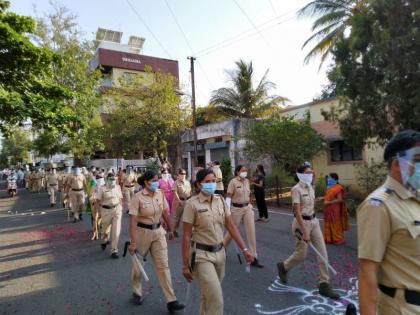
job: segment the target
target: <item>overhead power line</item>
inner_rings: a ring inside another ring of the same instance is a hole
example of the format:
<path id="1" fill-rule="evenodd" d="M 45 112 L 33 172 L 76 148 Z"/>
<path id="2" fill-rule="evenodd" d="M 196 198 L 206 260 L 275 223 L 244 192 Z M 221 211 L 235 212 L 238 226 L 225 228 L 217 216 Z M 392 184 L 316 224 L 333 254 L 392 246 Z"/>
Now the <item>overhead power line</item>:
<path id="1" fill-rule="evenodd" d="M 169 52 L 157 37 L 148 25 L 135 8 L 130 2 L 129 0 L 126 0 L 127 4 L 131 7 L 132 10 L 140 21 L 149 32 L 161 48 L 167 55 L 170 59 L 173 59 L 170 53 Z"/>

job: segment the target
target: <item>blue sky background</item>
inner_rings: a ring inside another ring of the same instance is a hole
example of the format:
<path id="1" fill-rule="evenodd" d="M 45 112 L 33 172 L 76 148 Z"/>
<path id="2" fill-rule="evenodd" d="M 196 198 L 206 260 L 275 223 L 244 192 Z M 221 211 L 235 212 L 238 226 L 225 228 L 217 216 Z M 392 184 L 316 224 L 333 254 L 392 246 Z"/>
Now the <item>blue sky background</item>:
<path id="1" fill-rule="evenodd" d="M 315 59 L 310 65 L 304 65 L 303 60 L 307 50 L 301 51 L 302 44 L 310 35 L 311 20 L 296 18 L 296 11 L 308 2 L 307 0 L 235 0 L 181 0 L 166 0 L 174 13 L 193 50 L 191 51 L 168 8 L 165 0 L 58 0 L 57 2 L 66 6 L 78 16 L 78 23 L 87 38 L 93 39 L 98 27 L 121 31 L 124 33 L 121 43 L 126 43 L 130 35 L 146 37 L 143 54 L 178 60 L 180 65 L 180 76 L 182 88 L 190 92 L 189 64 L 186 56 L 197 55 L 196 74 L 197 101 L 199 105 L 206 105 L 212 91 L 227 84 L 226 69 L 233 69 L 235 61 L 241 58 L 247 61 L 253 60 L 257 80 L 263 75 L 266 69 L 270 70 L 268 78 L 278 86 L 272 93 L 290 98 L 291 104 L 298 105 L 311 101 L 320 92 L 322 84 L 326 84 L 325 68 L 318 72 L 319 59 Z M 19 14 L 35 16 L 33 6 L 35 3 L 39 16 L 52 10 L 49 0 L 11 0 L 12 4 L 11 9 Z M 219 49 L 210 51 L 206 54 L 198 52 L 243 32 L 242 39 Z M 168 52 L 164 51 L 142 23 L 127 2 L 129 1 Z M 253 26 L 257 25 L 258 33 Z"/>

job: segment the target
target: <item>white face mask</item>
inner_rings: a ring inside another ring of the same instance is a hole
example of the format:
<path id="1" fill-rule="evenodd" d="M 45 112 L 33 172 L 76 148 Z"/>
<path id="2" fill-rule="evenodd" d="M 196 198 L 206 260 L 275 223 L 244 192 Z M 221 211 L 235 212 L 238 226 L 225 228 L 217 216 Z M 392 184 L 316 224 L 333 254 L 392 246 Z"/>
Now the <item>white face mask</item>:
<path id="1" fill-rule="evenodd" d="M 242 172 L 238 175 L 242 178 L 246 178 L 248 174 L 247 172 Z"/>
<path id="2" fill-rule="evenodd" d="M 313 174 L 309 173 L 303 173 L 305 174 L 297 173 L 296 174 L 297 176 L 300 181 L 308 185 L 311 185 L 312 183 L 313 178 Z"/>
<path id="3" fill-rule="evenodd" d="M 171 179 L 170 178 L 170 175 L 168 174 L 162 174 L 162 179 L 167 180 Z"/>

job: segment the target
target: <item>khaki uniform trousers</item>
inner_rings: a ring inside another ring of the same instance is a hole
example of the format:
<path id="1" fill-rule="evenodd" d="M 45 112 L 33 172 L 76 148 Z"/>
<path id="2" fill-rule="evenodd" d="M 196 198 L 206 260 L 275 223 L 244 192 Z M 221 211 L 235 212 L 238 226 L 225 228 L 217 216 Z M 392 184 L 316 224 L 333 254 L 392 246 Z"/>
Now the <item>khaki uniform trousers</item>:
<path id="1" fill-rule="evenodd" d="M 325 243 L 318 219 L 317 218 L 310 220 L 303 220 L 305 227 L 309 233 L 311 242 L 317 250 L 321 253 L 324 258 L 328 261 L 328 257 Z M 295 251 L 288 259 L 284 261 L 284 268 L 288 271 L 300 263 L 306 258 L 308 249 L 308 245 L 306 242 L 296 239 L 295 247 Z M 317 255 L 317 259 L 320 271 L 320 283 L 326 282 L 329 283 L 329 278 L 328 267 Z M 295 230 L 300 227 L 295 218 L 292 224 L 292 235 L 295 236 Z"/>
<path id="2" fill-rule="evenodd" d="M 38 192 L 40 191 L 40 187 L 39 180 L 37 179 L 33 179 L 32 182 L 32 192 Z"/>
<path id="3" fill-rule="evenodd" d="M 111 253 L 118 253 L 118 244 L 121 230 L 122 212 L 122 208 L 120 204 L 113 209 L 109 209 L 101 208 L 100 212 L 101 214 L 101 237 L 104 242 L 109 241 L 110 236 L 112 240 L 111 243 Z"/>
<path id="4" fill-rule="evenodd" d="M 137 250 L 144 258 L 148 253 L 151 256 L 160 286 L 162 289 L 167 303 L 175 301 L 176 297 L 173 289 L 170 270 L 169 268 L 167 244 L 165 236 L 165 230 L 161 227 L 154 230 L 143 228 L 137 228 L 136 237 Z M 132 266 L 132 289 L 134 293 L 141 296 L 142 295 L 141 274 L 137 265 L 133 263 Z"/>
<path id="5" fill-rule="evenodd" d="M 404 294 L 404 290 L 398 289 L 394 298 L 390 297 L 378 290 L 378 314 L 383 315 L 416 315 L 420 314 L 420 306 L 413 305 L 406 302 Z"/>
<path id="6" fill-rule="evenodd" d="M 52 204 L 56 204 L 56 199 L 58 191 L 58 185 L 49 185 L 48 188 L 48 192 L 50 199 L 50 203 Z"/>
<path id="7" fill-rule="evenodd" d="M 134 195 L 134 187 L 131 187 L 131 188 L 123 186 L 123 191 L 124 205 L 124 209 L 126 212 L 129 208 L 129 205 L 131 200 Z"/>
<path id="8" fill-rule="evenodd" d="M 83 190 L 79 191 L 75 191 L 71 190 L 70 189 L 69 194 L 71 206 L 71 211 L 73 212 L 74 218 L 79 219 L 79 215 L 82 213 L 84 204 L 84 199 L 85 197 L 84 192 Z"/>
<path id="9" fill-rule="evenodd" d="M 185 205 L 185 201 L 181 200 L 175 200 L 174 203 L 174 218 L 173 225 L 175 230 L 179 228 L 180 223 L 183 213 Z"/>
<path id="10" fill-rule="evenodd" d="M 231 212 L 231 216 L 234 223 L 237 227 L 242 222 L 243 222 L 245 229 L 248 246 L 251 255 L 257 258 L 256 241 L 255 226 L 254 213 L 251 206 L 240 208 L 232 207 Z M 227 247 L 232 239 L 229 233 L 227 233 L 224 238 L 224 243 L 226 247 Z"/>
<path id="11" fill-rule="evenodd" d="M 226 258 L 225 251 L 223 248 L 220 252 L 214 253 L 198 250 L 197 249 L 196 258 L 195 269 L 193 273 L 194 278 L 197 279 L 200 290 L 200 315 L 222 315 L 224 308 L 223 294 L 222 290 L 221 283 L 225 275 L 225 266 Z"/>

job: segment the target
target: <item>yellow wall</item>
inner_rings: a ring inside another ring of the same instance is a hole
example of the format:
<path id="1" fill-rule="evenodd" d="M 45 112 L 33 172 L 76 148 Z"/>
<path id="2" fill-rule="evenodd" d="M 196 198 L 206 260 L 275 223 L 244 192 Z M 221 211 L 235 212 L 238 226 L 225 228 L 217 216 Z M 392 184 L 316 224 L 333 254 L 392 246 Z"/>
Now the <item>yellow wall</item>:
<path id="1" fill-rule="evenodd" d="M 351 191 L 361 191 L 361 190 L 357 182 L 357 172 L 358 166 L 365 164 L 370 164 L 372 160 L 375 162 L 383 161 L 383 147 L 377 146 L 370 147 L 366 146 L 363 150 L 363 161 L 357 162 L 329 162 L 329 152 L 324 152 L 315 157 L 312 162 L 314 170 L 315 170 L 317 179 L 323 177 L 333 172 L 338 174 L 340 178 L 340 182 L 344 185 L 349 187 Z M 309 109 L 312 124 L 313 123 L 324 121 L 324 118 L 321 113 L 321 110 L 329 111 L 334 106 L 338 106 L 338 100 L 334 99 L 323 102 L 311 103 L 303 106 L 299 106 L 295 109 L 286 109 L 283 115 L 295 116 L 295 119 L 300 120 L 305 118 L 305 114 Z"/>

